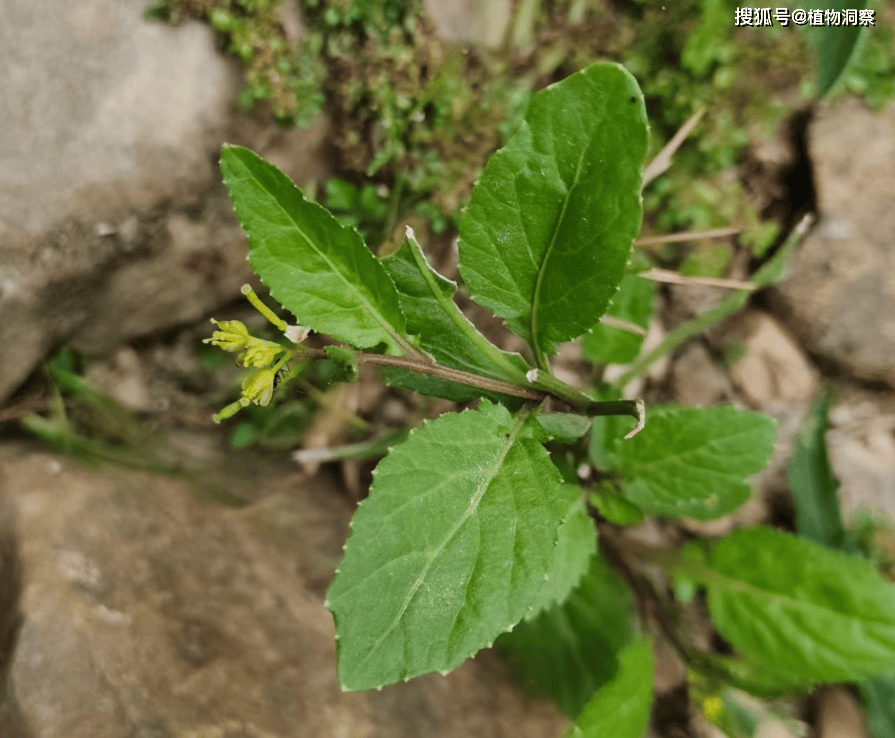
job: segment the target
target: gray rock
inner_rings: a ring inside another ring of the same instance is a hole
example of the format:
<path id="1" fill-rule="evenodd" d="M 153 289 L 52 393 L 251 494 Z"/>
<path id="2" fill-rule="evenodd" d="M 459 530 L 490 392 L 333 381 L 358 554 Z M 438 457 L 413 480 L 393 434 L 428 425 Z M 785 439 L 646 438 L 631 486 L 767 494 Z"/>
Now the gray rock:
<path id="1" fill-rule="evenodd" d="M 821 112 L 811 129 L 811 154 L 815 169 L 821 222 L 800 249 L 790 276 L 773 291 L 775 310 L 804 341 L 811 352 L 825 357 L 856 377 L 895 384 L 895 279 L 895 208 L 895 103 L 879 114 L 870 113 L 853 99 L 834 110 Z"/>
<path id="2" fill-rule="evenodd" d="M 831 465 L 840 484 L 839 496 L 842 516 L 847 525 L 861 509 L 875 516 L 884 516 L 895 521 L 895 395 L 868 392 L 863 390 L 847 389 L 842 391 L 830 415 L 830 428 L 827 437 Z"/>
<path id="3" fill-rule="evenodd" d="M 509 26 L 512 15 L 512 3 L 508 0 L 454 0 L 450 2 L 439 2 L 435 0 L 424 0 L 425 11 L 434 22 L 437 34 L 445 41 L 450 42 L 479 44 L 490 47 L 497 47 L 501 44 Z"/>
<path id="4" fill-rule="evenodd" d="M 727 331 L 727 340 L 738 342 L 743 348 L 743 355 L 729 367 L 730 378 L 750 406 L 766 409 L 788 404 L 804 409 L 819 390 L 819 381 L 815 370 L 810 364 L 796 341 L 771 315 L 757 310 L 749 310 L 733 319 Z"/>
<path id="5" fill-rule="evenodd" d="M 698 407 L 704 407 L 717 404 L 730 399 L 731 393 L 729 383 L 724 373 L 716 364 L 705 347 L 696 341 L 691 341 L 683 349 L 671 365 L 671 382 L 675 399 L 681 403 Z"/>
<path id="6" fill-rule="evenodd" d="M 230 489 L 254 489 L 255 503 L 244 509 L 201 503 L 184 483 L 148 474 L 86 470 L 68 460 L 20 446 L 0 447 L 6 490 L 18 502 L 25 578 L 24 625 L 11 676 L 21 709 L 36 738 L 98 738 L 236 736 L 283 738 L 330 736 L 537 738 L 560 734 L 564 720 L 552 706 L 520 695 L 503 664 L 489 651 L 444 677 L 435 674 L 369 693 L 341 693 L 336 678 L 333 621 L 323 604 L 324 593 L 339 559 L 352 506 L 325 475 L 300 483 L 292 469 L 246 471 L 229 473 Z"/>
<path id="7" fill-rule="evenodd" d="M 232 215 L 214 161 L 225 138 L 265 152 L 268 147 L 300 182 L 315 178 L 324 170 L 319 149 L 324 128 L 288 134 L 231 112 L 239 74 L 237 68 L 216 51 L 209 27 L 191 22 L 177 28 L 143 21 L 144 0 L 93 0 L 88 3 L 0 0 L 0 46 L 3 50 L 4 93 L 0 101 L 0 322 L 0 400 L 17 387 L 52 347 L 65 342 L 90 353 L 109 354 L 122 341 L 196 319 L 237 296 L 239 287 L 249 277 L 242 234 Z"/>

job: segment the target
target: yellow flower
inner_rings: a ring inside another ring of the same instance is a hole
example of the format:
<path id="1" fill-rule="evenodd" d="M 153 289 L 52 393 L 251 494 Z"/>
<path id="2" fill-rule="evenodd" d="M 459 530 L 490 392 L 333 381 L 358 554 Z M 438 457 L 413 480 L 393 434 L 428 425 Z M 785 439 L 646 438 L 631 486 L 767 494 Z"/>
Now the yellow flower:
<path id="1" fill-rule="evenodd" d="M 265 406 L 269 403 L 273 393 L 275 376 L 280 367 L 278 364 L 277 366 L 261 370 L 245 379 L 242 384 L 243 394 L 243 398 L 261 406 Z"/>
<path id="2" fill-rule="evenodd" d="M 263 368 L 271 365 L 274 361 L 279 353 L 283 353 L 283 348 L 278 345 L 263 341 L 262 339 L 251 338 L 246 349 L 239 357 L 242 361 L 245 367 L 250 367 Z"/>
<path id="3" fill-rule="evenodd" d="M 210 343 L 218 346 L 224 350 L 230 352 L 235 352 L 241 350 L 248 344 L 251 339 L 246 328 L 242 322 L 238 321 L 225 321 L 219 322 L 213 319 L 210 321 L 221 329 L 214 332 L 211 338 L 204 339 L 202 343 Z"/>

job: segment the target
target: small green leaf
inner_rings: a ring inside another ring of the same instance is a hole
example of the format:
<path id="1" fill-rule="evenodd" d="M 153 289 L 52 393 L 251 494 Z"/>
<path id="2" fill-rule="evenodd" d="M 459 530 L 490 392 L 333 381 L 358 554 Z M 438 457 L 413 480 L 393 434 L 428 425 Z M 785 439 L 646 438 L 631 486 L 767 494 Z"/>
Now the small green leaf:
<path id="1" fill-rule="evenodd" d="M 228 145 L 223 148 L 220 164 L 224 182 L 231 196 L 235 213 L 247 235 L 250 247 L 249 262 L 276 300 L 294 315 L 299 323 L 360 348 L 385 344 L 389 353 L 400 355 L 414 350 L 407 338 L 396 289 L 385 272 L 354 229 L 341 224 L 321 206 L 308 200 L 283 172 L 248 149 Z"/>
<path id="2" fill-rule="evenodd" d="M 357 353 L 349 349 L 333 345 L 323 347 L 324 352 L 326 356 L 335 366 L 338 371 L 336 378 L 332 381 L 349 382 L 353 382 L 358 380 L 360 368 L 360 360 Z"/>
<path id="3" fill-rule="evenodd" d="M 895 738 L 895 677 L 877 677 L 859 685 L 859 689 L 863 696 L 868 727 L 873 738 Z"/>
<path id="4" fill-rule="evenodd" d="M 613 449 L 623 479 L 622 494 L 645 511 L 678 518 L 683 517 L 707 520 L 730 514 L 747 500 L 751 492 L 745 478 L 761 470 L 770 460 L 776 436 L 774 420 L 759 413 L 721 406 L 704 408 L 653 407 L 649 409 L 645 429 L 628 441 L 617 442 Z"/>
<path id="5" fill-rule="evenodd" d="M 644 339 L 643 335 L 617 327 L 598 323 L 592 332 L 584 336 L 581 347 L 582 355 L 591 362 L 598 364 L 628 363 L 638 356 Z M 622 280 L 612 303 L 606 312 L 607 315 L 646 329 L 652 312 L 655 285 L 653 281 L 637 275 L 628 274 Z"/>
<path id="6" fill-rule="evenodd" d="M 593 556 L 587 573 L 565 602 L 517 625 L 511 632 L 501 636 L 499 643 L 508 649 L 510 658 L 519 669 L 524 680 L 539 693 L 551 696 L 570 718 L 579 715 L 596 690 L 613 677 L 618 667 L 618 652 L 631 640 L 634 629 L 634 609 L 632 596 L 619 575 L 600 556 Z"/>
<path id="7" fill-rule="evenodd" d="M 543 367 L 543 356 L 555 353 L 556 344 L 582 335 L 596 325 L 623 276 L 633 240 L 641 225 L 642 206 L 640 192 L 649 131 L 642 95 L 634 78 L 619 65 L 600 62 L 534 95 L 521 126 L 503 149 L 490 158 L 460 221 L 460 271 L 473 297 L 505 320 L 509 328 L 528 341 Z"/>
<path id="8" fill-rule="evenodd" d="M 841 548 L 845 538 L 845 532 L 840 516 L 837 481 L 830 465 L 825 438 L 830 397 L 828 393 L 824 393 L 817 401 L 794 440 L 792 456 L 787 465 L 790 484 L 795 501 L 799 533 L 830 548 Z"/>
<path id="9" fill-rule="evenodd" d="M 583 436 L 590 428 L 592 419 L 572 413 L 542 413 L 537 416 L 537 422 L 544 430 L 549 440 L 561 443 L 573 443 Z"/>
<path id="10" fill-rule="evenodd" d="M 569 493 L 541 443 L 542 434 L 528 411 L 512 416 L 506 408 L 483 401 L 478 410 L 444 415 L 414 431 L 377 466 L 369 497 L 357 509 L 343 560 L 328 593 L 327 605 L 333 613 L 337 629 L 339 678 L 345 690 L 369 689 L 426 673 L 451 670 L 522 619 L 552 602 L 556 592 L 547 582 L 555 566 L 554 552 L 561 523 L 570 511 Z"/>
<path id="11" fill-rule="evenodd" d="M 440 364 L 494 379 L 518 383 L 525 381 L 525 374 L 529 367 L 521 356 L 502 351 L 488 341 L 464 315 L 454 301 L 456 284 L 437 273 L 428 262 L 412 231 L 408 230 L 407 237 L 397 252 L 380 260 L 398 290 L 401 307 L 406 317 L 408 333 L 418 335 L 420 347 Z M 427 394 L 432 394 L 456 401 L 465 401 L 488 394 L 481 390 L 407 372 L 394 370 L 383 373 L 388 382 Z"/>
<path id="12" fill-rule="evenodd" d="M 565 738 L 642 738 L 647 726 L 653 696 L 653 659 L 651 643 L 643 638 L 628 645 L 619 656 L 619 668 L 614 678 L 595 694 Z"/>
<path id="13" fill-rule="evenodd" d="M 706 585 L 711 618 L 721 634 L 743 653 L 767 664 L 770 669 L 806 684 L 854 680 L 895 672 L 895 585 L 884 581 L 869 562 L 824 547 L 805 538 L 798 538 L 769 528 L 757 527 L 738 531 L 720 540 L 712 550 L 708 570 L 700 574 L 698 570 L 689 572 Z"/>

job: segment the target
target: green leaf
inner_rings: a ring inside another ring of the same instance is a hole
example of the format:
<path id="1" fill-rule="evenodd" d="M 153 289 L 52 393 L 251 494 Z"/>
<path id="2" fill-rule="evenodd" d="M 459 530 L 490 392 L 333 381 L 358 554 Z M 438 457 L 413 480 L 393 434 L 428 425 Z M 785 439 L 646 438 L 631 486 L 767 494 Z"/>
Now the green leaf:
<path id="1" fill-rule="evenodd" d="M 653 407 L 648 410 L 645 429 L 628 441 L 616 441 L 613 449 L 622 477 L 622 494 L 645 511 L 678 518 L 683 517 L 707 520 L 730 514 L 747 500 L 751 492 L 745 478 L 761 470 L 768 463 L 774 447 L 776 432 L 774 420 L 759 413 L 720 406 L 704 408 Z"/>
<path id="2" fill-rule="evenodd" d="M 825 24 L 821 26 L 804 26 L 803 30 L 810 40 L 815 49 L 818 66 L 818 97 L 822 98 L 832 89 L 847 66 L 855 50 L 862 30 L 860 26 L 846 25 L 833 26 Z M 812 0 L 808 2 L 796 2 L 795 5 L 805 10 L 818 9 L 828 10 L 861 9 L 866 8 L 866 0 Z"/>
<path id="3" fill-rule="evenodd" d="M 596 325 L 591 333 L 585 335 L 581 345 L 582 355 L 591 362 L 598 364 L 615 364 L 628 363 L 638 356 L 644 339 L 644 335 L 601 323 Z M 637 275 L 628 274 L 621 281 L 619 289 L 607 311 L 607 315 L 646 329 L 652 311 L 655 285 L 653 281 Z"/>
<path id="4" fill-rule="evenodd" d="M 331 345 L 324 347 L 323 351 L 336 370 L 334 381 L 343 382 L 354 382 L 358 380 L 360 369 L 360 360 L 358 354 L 350 349 L 346 349 L 339 346 Z"/>
<path id="5" fill-rule="evenodd" d="M 619 655 L 619 668 L 615 677 L 595 694 L 567 734 L 568 738 L 642 738 L 647 726 L 653 696 L 653 663 L 652 648 L 649 640 L 641 639 L 627 646 Z"/>
<path id="6" fill-rule="evenodd" d="M 631 640 L 634 630 L 634 609 L 632 596 L 619 575 L 600 556 L 593 556 L 587 573 L 565 602 L 519 624 L 511 632 L 501 636 L 499 643 L 508 650 L 509 657 L 518 668 L 523 678 L 537 693 L 551 696 L 566 714 L 573 718 L 581 712 L 596 690 L 612 678 L 618 667 L 618 652 Z"/>
<path id="7" fill-rule="evenodd" d="M 608 484 L 602 484 L 595 489 L 591 495 L 591 502 L 606 520 L 617 525 L 638 525 L 644 521 L 644 513 L 638 506 L 621 496 L 615 488 Z"/>
<path id="8" fill-rule="evenodd" d="M 828 393 L 824 393 L 818 400 L 794 440 L 793 453 L 787 465 L 790 484 L 795 502 L 799 533 L 830 548 L 840 548 L 845 540 L 845 531 L 841 521 L 838 494 L 838 484 L 830 465 L 825 438 L 830 397 Z"/>
<path id="9" fill-rule="evenodd" d="M 717 629 L 736 649 L 805 684 L 854 680 L 895 672 L 895 585 L 884 581 L 868 561 L 828 549 L 812 541 L 763 527 L 743 529 L 720 540 L 713 548 L 708 569 L 700 573 L 698 569 L 688 572 L 707 586 L 710 614 Z"/>
<path id="10" fill-rule="evenodd" d="M 399 355 L 414 351 L 407 338 L 397 292 L 385 271 L 353 228 L 344 226 L 321 206 L 308 200 L 283 172 L 248 149 L 230 145 L 223 147 L 220 164 L 224 182 L 231 196 L 235 213 L 247 235 L 250 247 L 249 261 L 252 268 L 270 290 L 272 296 L 295 316 L 298 323 L 360 348 L 385 344 L 389 353 Z"/>
<path id="11" fill-rule="evenodd" d="M 633 240 L 641 225 L 642 207 L 640 193 L 648 133 L 644 103 L 635 79 L 618 64 L 598 63 L 534 95 L 524 121 L 505 147 L 489 160 L 460 221 L 459 269 L 473 297 L 505 320 L 510 329 L 528 341 L 543 368 L 544 356 L 555 352 L 556 344 L 582 335 L 596 325 L 623 276 Z"/>
<path id="12" fill-rule="evenodd" d="M 542 592 L 538 600 L 543 608 L 549 607 L 566 600 L 588 570 L 590 561 L 596 552 L 597 536 L 593 521 L 587 511 L 583 490 L 577 484 L 562 484 L 560 494 L 567 504 L 567 511 L 558 530 L 558 539 L 553 551 L 553 560 L 545 578 Z M 533 616 L 533 612 L 526 615 L 528 619 Z"/>
<path id="13" fill-rule="evenodd" d="M 412 232 L 408 229 L 407 237 L 396 253 L 380 260 L 398 290 L 401 307 L 406 317 L 408 332 L 419 336 L 419 344 L 437 363 L 490 378 L 510 382 L 525 382 L 525 374 L 529 367 L 521 356 L 502 351 L 488 341 L 464 315 L 454 301 L 456 284 L 437 273 L 430 265 Z M 383 373 L 388 382 L 427 394 L 432 394 L 456 401 L 464 401 L 483 396 L 497 397 L 478 389 L 403 371 L 389 371 Z"/>
<path id="14" fill-rule="evenodd" d="M 561 443 L 573 443 L 583 436 L 590 428 L 592 419 L 572 413 L 542 413 L 537 416 L 537 421 L 547 435 L 549 440 Z"/>
<path id="15" fill-rule="evenodd" d="M 343 560 L 328 593 L 327 605 L 333 613 L 337 630 L 339 675 L 343 688 L 353 690 L 373 688 L 433 671 L 449 671 L 528 615 L 550 603 L 556 593 L 547 580 L 555 566 L 554 551 L 561 522 L 570 512 L 570 493 L 540 442 L 543 437 L 529 411 L 512 416 L 506 408 L 483 401 L 478 410 L 444 415 L 413 431 L 405 443 L 392 450 L 376 469 L 369 497 L 357 509 Z"/>
<path id="16" fill-rule="evenodd" d="M 877 677 L 859 685 L 859 689 L 864 697 L 865 711 L 868 727 L 873 738 L 895 738 L 895 678 Z"/>

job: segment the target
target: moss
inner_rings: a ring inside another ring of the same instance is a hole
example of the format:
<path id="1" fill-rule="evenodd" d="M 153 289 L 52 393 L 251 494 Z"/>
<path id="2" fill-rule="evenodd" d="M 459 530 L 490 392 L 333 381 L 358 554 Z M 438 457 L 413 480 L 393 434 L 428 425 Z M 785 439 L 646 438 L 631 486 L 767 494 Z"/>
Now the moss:
<path id="1" fill-rule="evenodd" d="M 227 49 L 242 59 L 248 81 L 238 100 L 245 107 L 264 104 L 281 123 L 306 125 L 324 106 L 331 120 L 330 140 L 344 184 L 355 189 L 354 197 L 326 203 L 358 225 L 373 243 L 388 239 L 395 226 L 412 213 L 425 216 L 439 231 L 449 226 L 488 156 L 517 125 L 531 92 L 603 58 L 621 61 L 641 82 L 652 123 L 653 152 L 658 151 L 691 115 L 701 108 L 708 112 L 675 157 L 672 169 L 644 192 L 649 224 L 660 231 L 739 225 L 747 229 L 742 241 L 758 254 L 772 241 L 774 228 L 763 223 L 736 172 L 750 139 L 773 140 L 788 113 L 811 98 L 814 74 L 807 41 L 794 27 L 734 28 L 734 0 L 682 0 L 676 4 L 644 0 L 516 0 L 507 46 L 496 54 L 448 45 L 437 39 L 420 0 L 304 0 L 300 4 L 305 30 L 299 39 L 285 32 L 279 0 L 168 0 L 149 9 L 154 16 L 203 18 L 219 31 Z M 892 11 L 876 0 L 877 23 L 845 75 L 841 88 L 861 93 L 871 106 L 880 107 L 895 94 L 895 50 Z"/>

